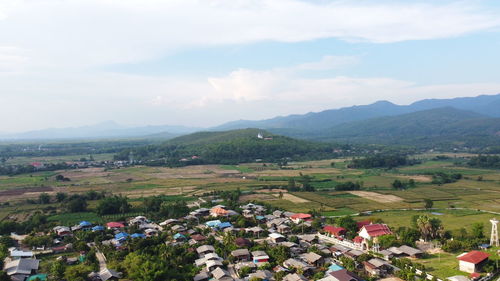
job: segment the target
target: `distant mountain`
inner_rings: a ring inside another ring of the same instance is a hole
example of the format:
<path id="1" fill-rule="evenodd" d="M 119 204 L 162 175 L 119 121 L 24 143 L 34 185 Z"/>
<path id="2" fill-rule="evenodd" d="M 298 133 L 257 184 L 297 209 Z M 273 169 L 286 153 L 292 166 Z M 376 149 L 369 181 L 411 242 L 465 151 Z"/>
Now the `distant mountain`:
<path id="1" fill-rule="evenodd" d="M 381 117 L 346 123 L 334 126 L 330 128 L 312 133 L 307 138 L 326 141 L 342 141 L 368 143 L 395 144 L 403 144 L 414 145 L 425 142 L 461 142 L 473 139 L 477 142 L 483 142 L 488 141 L 494 143 L 500 143 L 500 118 L 492 118 L 475 112 L 462 110 L 451 107 L 440 108 L 425 110 L 394 116 Z M 292 131 L 288 135 L 294 135 Z"/>
<path id="2" fill-rule="evenodd" d="M 251 128 L 274 129 L 275 132 L 283 132 L 275 129 L 281 129 L 305 131 L 326 129 L 344 123 L 369 119 L 377 117 L 392 116 L 424 110 L 445 107 L 453 107 L 459 109 L 471 111 L 486 115 L 490 117 L 500 117 L 500 94 L 495 95 L 488 95 L 466 98 L 442 99 L 430 99 L 419 101 L 409 105 L 397 105 L 387 101 L 379 101 L 369 105 L 355 106 L 337 109 L 333 109 L 315 113 L 309 113 L 302 115 L 279 116 L 271 119 L 256 121 L 242 120 L 226 123 L 216 127 L 212 130 L 226 130 L 244 128 Z"/>
<path id="3" fill-rule="evenodd" d="M 143 137 L 148 135 L 159 134 L 155 137 L 160 138 L 169 139 L 186 133 L 190 133 L 198 130 L 198 128 L 192 128 L 180 126 L 170 126 L 164 125 L 156 126 L 126 127 L 116 123 L 113 120 L 87 126 L 64 128 L 52 128 L 13 134 L 3 134 L 0 138 L 5 139 L 31 140 L 36 139 L 85 139 L 108 138 L 128 138 Z"/>

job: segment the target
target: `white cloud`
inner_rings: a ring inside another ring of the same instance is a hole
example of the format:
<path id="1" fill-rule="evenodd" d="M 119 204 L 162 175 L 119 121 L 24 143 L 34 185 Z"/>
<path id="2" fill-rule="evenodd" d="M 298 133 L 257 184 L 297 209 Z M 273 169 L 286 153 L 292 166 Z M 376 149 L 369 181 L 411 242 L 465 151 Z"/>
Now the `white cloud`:
<path id="1" fill-rule="evenodd" d="M 55 0 L 4 0 L 0 6 L 0 25 L 1 43 L 34 51 L 32 65 L 55 70 L 152 59 L 186 47 L 193 47 L 254 42 L 267 40 L 294 42 L 334 37 L 350 40 L 377 42 L 381 43 L 449 37 L 485 30 L 499 26 L 500 18 L 498 14 L 467 2 L 460 2 L 448 4 L 417 4 L 405 2 L 367 1 L 334 1 L 320 4 L 294 0 L 209 0 L 171 0 L 167 1 L 153 0 L 75 0 L 65 1 Z"/>

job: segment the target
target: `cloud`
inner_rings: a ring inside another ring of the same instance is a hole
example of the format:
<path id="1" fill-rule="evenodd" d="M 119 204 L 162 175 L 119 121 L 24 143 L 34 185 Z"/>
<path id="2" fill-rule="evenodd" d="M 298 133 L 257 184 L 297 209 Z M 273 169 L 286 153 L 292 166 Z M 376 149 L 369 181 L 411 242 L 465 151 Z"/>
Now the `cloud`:
<path id="1" fill-rule="evenodd" d="M 263 41 L 298 42 L 323 38 L 339 38 L 344 40 L 382 43 L 452 37 L 498 27 L 500 23 L 500 14 L 482 7 L 475 2 L 470 3 L 463 1 L 443 4 L 384 1 L 332 1 L 317 3 L 294 0 L 171 0 L 167 1 L 153 0 L 74 0 L 70 1 L 50 0 L 31 1 L 27 0 L 7 0 L 0 4 L 0 31 L 2 43 L 33 51 L 32 67 L 59 70 L 145 60 L 174 53 L 180 49 L 231 44 L 242 44 Z"/>

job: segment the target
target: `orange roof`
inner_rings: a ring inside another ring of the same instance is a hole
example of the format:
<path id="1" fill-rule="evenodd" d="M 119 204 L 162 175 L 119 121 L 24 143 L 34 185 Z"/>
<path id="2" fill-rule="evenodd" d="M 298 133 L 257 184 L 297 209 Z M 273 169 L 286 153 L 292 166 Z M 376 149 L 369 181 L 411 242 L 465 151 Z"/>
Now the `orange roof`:
<path id="1" fill-rule="evenodd" d="M 293 215 L 290 217 L 293 219 L 307 219 L 313 217 L 309 214 L 301 213 L 297 213 Z"/>
<path id="2" fill-rule="evenodd" d="M 211 213 L 214 213 L 220 215 L 224 215 L 228 213 L 228 211 L 220 207 L 216 207 L 211 209 Z"/>

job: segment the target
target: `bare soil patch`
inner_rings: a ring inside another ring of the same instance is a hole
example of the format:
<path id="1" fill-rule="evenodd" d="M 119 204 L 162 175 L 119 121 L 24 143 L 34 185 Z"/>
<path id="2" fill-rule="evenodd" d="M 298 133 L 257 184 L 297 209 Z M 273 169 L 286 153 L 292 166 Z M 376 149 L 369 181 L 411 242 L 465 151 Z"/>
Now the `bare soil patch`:
<path id="1" fill-rule="evenodd" d="M 283 193 L 283 198 L 281 199 L 287 200 L 294 203 L 306 203 L 310 202 L 309 200 L 302 198 L 296 196 L 288 193 Z M 280 196 L 276 194 L 275 196 Z"/>
<path id="2" fill-rule="evenodd" d="M 395 177 L 406 179 L 412 179 L 417 182 L 430 182 L 432 181 L 432 177 L 431 176 L 419 175 L 399 175 Z"/>
<path id="3" fill-rule="evenodd" d="M 255 201 L 264 201 L 277 200 L 277 198 L 270 194 L 250 194 L 241 196 L 239 200 L 242 202 Z"/>
<path id="4" fill-rule="evenodd" d="M 374 192 L 362 191 L 349 191 L 349 193 L 374 201 L 381 203 L 392 203 L 399 202 L 404 201 L 402 200 L 404 199 L 394 195 L 386 195 Z"/>

